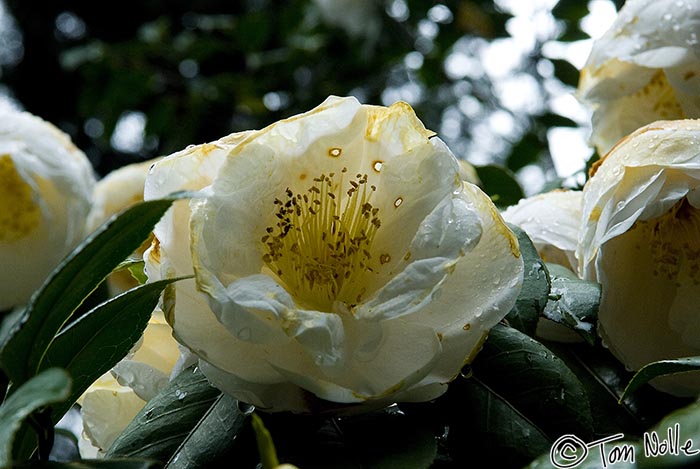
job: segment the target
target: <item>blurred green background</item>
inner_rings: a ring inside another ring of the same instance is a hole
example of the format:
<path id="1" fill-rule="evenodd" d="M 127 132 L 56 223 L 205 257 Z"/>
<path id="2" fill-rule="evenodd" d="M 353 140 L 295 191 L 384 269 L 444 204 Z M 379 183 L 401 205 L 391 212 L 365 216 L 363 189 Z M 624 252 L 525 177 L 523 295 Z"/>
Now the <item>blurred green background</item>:
<path id="1" fill-rule="evenodd" d="M 206 0 L 196 2 L 143 0 L 114 2 L 5 0 L 0 6 L 0 99 L 49 120 L 68 132 L 102 175 L 119 166 L 180 150 L 190 144 L 213 140 L 232 132 L 260 127 L 316 106 L 329 95 L 354 95 L 364 103 L 388 105 L 400 99 L 410 103 L 428 128 L 435 130 L 459 157 L 478 165 L 500 164 L 530 193 L 561 184 L 575 185 L 583 179 L 581 169 L 593 152 L 585 143 L 589 116 L 572 95 L 592 35 L 602 34 L 622 0 L 501 0 L 489 1 L 449 0 L 442 2 L 411 0 L 245 0 L 241 2 Z M 488 167 L 479 171 L 485 182 L 503 177 L 504 172 Z M 519 187 L 505 197 L 517 200 Z"/>

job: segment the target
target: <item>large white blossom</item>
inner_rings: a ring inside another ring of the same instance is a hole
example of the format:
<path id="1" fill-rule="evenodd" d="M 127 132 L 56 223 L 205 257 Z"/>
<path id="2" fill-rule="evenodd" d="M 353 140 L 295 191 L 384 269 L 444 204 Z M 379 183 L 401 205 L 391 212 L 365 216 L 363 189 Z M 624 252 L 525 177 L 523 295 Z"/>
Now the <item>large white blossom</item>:
<path id="1" fill-rule="evenodd" d="M 700 0 L 628 0 L 620 11 L 613 25 L 602 37 L 595 41 L 591 54 L 581 74 L 579 89 L 580 97 L 591 104 L 594 110 L 592 141 L 602 156 L 621 138 L 642 126 L 654 121 L 700 117 Z"/>
<path id="2" fill-rule="evenodd" d="M 584 188 L 583 221 L 578 252 L 581 274 L 603 284 L 598 328 L 605 345 L 629 368 L 635 370 L 651 362 L 666 359 L 700 355 L 700 189 L 700 120 L 680 120 L 655 122 L 638 130 L 617 144 L 602 162 Z M 656 381 L 656 387 L 672 393 L 682 395 L 700 393 L 700 373 L 686 373 Z"/>
<path id="3" fill-rule="evenodd" d="M 86 219 L 89 212 L 95 179 L 88 159 L 71 141 L 69 137 L 51 124 L 31 114 L 3 108 L 0 112 L 0 265 L 0 311 L 25 303 L 59 261 L 86 235 Z"/>
<path id="4" fill-rule="evenodd" d="M 237 134 L 169 156 L 155 165 L 146 182 L 146 198 L 157 198 L 176 190 L 204 188 L 189 204 L 179 201 L 155 228 L 155 243 L 145 254 L 149 279 L 195 272 L 196 280 L 177 282 L 174 296 L 163 299 L 176 338 L 198 355 L 203 372 L 221 389 L 244 401 L 269 410 L 317 411 L 322 400 L 345 404 L 385 405 L 394 401 L 421 401 L 437 397 L 478 351 L 490 328 L 510 310 L 520 290 L 523 268 L 517 241 L 487 196 L 476 187 L 461 181 L 457 161 L 442 141 L 426 130 L 405 102 L 386 107 L 361 105 L 353 98 L 330 98 L 314 110 L 276 123 L 260 131 Z"/>
<path id="5" fill-rule="evenodd" d="M 88 458 L 101 457 L 146 403 L 168 384 L 170 375 L 179 369 L 178 360 L 182 357 L 177 343 L 172 337 L 172 330 L 165 320 L 162 312 L 156 309 L 142 337 L 129 355 L 89 387 L 79 400 L 83 422 L 83 433 L 79 445 L 81 456 Z"/>

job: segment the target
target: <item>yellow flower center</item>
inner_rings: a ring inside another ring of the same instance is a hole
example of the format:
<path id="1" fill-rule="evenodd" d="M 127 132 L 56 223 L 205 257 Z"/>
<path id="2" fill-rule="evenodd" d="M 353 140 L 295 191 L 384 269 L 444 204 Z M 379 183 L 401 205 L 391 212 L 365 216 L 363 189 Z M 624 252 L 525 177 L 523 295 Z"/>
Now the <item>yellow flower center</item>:
<path id="1" fill-rule="evenodd" d="M 314 183 L 305 193 L 297 194 L 287 188 L 285 200 L 275 199 L 277 223 L 274 227 L 268 227 L 261 240 L 264 248 L 263 261 L 280 279 L 297 299 L 322 310 L 329 310 L 335 301 L 341 301 L 349 305 L 359 303 L 366 292 L 365 282 L 359 281 L 366 272 L 373 272 L 376 262 L 373 258 L 371 248 L 374 237 L 381 224 L 377 209 L 370 202 L 376 187 L 368 184 L 368 174 L 357 174 L 344 189 L 344 179 L 347 169 L 343 168 L 338 183 L 334 172 L 313 179 Z M 377 258 L 381 265 L 388 261 L 386 253 Z"/>
<path id="2" fill-rule="evenodd" d="M 41 218 L 40 209 L 33 199 L 31 187 L 25 182 L 19 174 L 10 155 L 6 154 L 0 156 L 0 243 L 10 243 L 15 242 L 27 236 L 39 225 Z"/>
<path id="3" fill-rule="evenodd" d="M 650 245 L 655 267 L 654 274 L 666 276 L 670 280 L 676 280 L 685 261 L 687 263 L 688 271 L 694 283 L 700 285 L 700 210 L 695 208 L 684 198 L 674 205 L 667 213 L 660 217 L 646 222 L 649 226 L 651 235 Z"/>

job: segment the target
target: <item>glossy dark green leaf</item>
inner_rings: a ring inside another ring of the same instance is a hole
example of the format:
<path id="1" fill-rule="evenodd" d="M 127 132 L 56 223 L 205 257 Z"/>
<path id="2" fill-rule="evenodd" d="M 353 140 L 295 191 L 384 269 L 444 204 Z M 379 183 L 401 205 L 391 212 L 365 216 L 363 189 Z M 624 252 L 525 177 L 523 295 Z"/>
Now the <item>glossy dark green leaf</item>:
<path id="1" fill-rule="evenodd" d="M 534 335 L 540 315 L 547 304 L 550 287 L 550 277 L 547 267 L 538 254 L 532 242 L 525 232 L 517 226 L 509 225 L 518 238 L 520 249 L 524 264 L 524 276 L 522 288 L 513 308 L 505 318 L 511 326 L 530 336 Z"/>
<path id="2" fill-rule="evenodd" d="M 641 368 L 634 376 L 625 389 L 623 394 L 620 399 L 623 399 L 635 391 L 640 387 L 656 377 L 685 372 L 700 372 L 700 357 L 687 357 L 677 359 L 663 360 L 651 363 Z"/>
<path id="3" fill-rule="evenodd" d="M 157 304 L 162 290 L 169 284 L 179 279 L 167 279 L 140 286 L 124 293 L 93 309 L 61 332 L 51 344 L 39 369 L 50 367 L 64 367 L 73 377 L 73 389 L 70 397 L 65 404 L 54 407 L 53 419 L 56 423 L 76 400 L 91 384 L 125 357 L 142 335 Z"/>
<path id="4" fill-rule="evenodd" d="M 483 166 L 475 166 L 482 188 L 491 198 L 496 205 L 502 208 L 517 203 L 524 195 L 523 191 L 513 174 L 509 169 L 496 165 L 487 165 Z"/>
<path id="5" fill-rule="evenodd" d="M 237 400 L 227 395 L 222 393 L 217 398 L 194 428 L 183 440 L 166 465 L 170 469 L 188 469 L 214 467 L 222 462 L 220 458 L 227 453 L 243 428 L 252 407 L 241 403 Z"/>
<path id="6" fill-rule="evenodd" d="M 35 461 L 25 464 L 16 464 L 12 467 L 19 469 L 23 468 L 42 469 L 154 469 L 162 467 L 157 461 L 143 459 L 129 458 L 116 458 L 114 459 L 87 459 L 79 461 L 67 462 L 55 462 L 51 461 L 41 462 Z"/>
<path id="7" fill-rule="evenodd" d="M 690 405 L 675 411 L 666 416 L 657 424 L 645 432 L 639 445 L 641 447 L 639 452 L 643 457 L 639 457 L 638 468 L 656 468 L 697 467 L 700 463 L 700 403 L 696 402 Z"/>
<path id="8" fill-rule="evenodd" d="M 145 202 L 136 205 L 102 225 L 69 255 L 53 272 L 42 287 L 31 299 L 21 318 L 15 324 L 9 338 L 3 344 L 0 353 L 0 363 L 14 384 L 19 385 L 35 374 L 39 368 L 47 350 L 55 336 L 85 299 L 115 267 L 136 249 L 147 238 L 155 224 L 178 196 L 170 198 Z"/>
<path id="9" fill-rule="evenodd" d="M 475 377 L 465 380 L 461 379 L 452 383 L 448 392 L 451 400 L 451 410 L 449 423 L 448 444 L 451 455 L 457 463 L 456 467 L 472 467 L 477 460 L 484 462 L 487 460 L 498 467 L 521 467 L 539 455 L 549 450 L 552 441 L 542 430 L 507 399 Z"/>
<path id="10" fill-rule="evenodd" d="M 65 370 L 53 368 L 44 371 L 26 382 L 0 406 L 0 467 L 9 467 L 12 461 L 12 446 L 15 435 L 26 418 L 35 411 L 42 407 L 62 401 L 68 398 L 71 390 L 71 378 Z"/>
<path id="11" fill-rule="evenodd" d="M 549 298 L 542 315 L 547 319 L 570 328 L 577 332 L 590 344 L 595 343 L 596 338 L 595 323 L 600 302 L 601 290 L 600 284 L 579 279 L 575 274 L 562 266 L 554 264 L 548 264 L 548 268 L 551 275 L 551 288 Z"/>
<path id="12" fill-rule="evenodd" d="M 167 461 L 214 404 L 220 394 L 219 390 L 211 386 L 196 366 L 185 370 L 176 377 L 152 399 L 143 408 L 115 441 L 107 453 L 107 457 L 139 457 Z"/>
<path id="13" fill-rule="evenodd" d="M 588 437 L 594 432 L 590 406 L 587 394 L 581 382 L 565 363 L 539 342 L 527 336 L 514 328 L 498 325 L 491 330 L 482 350 L 472 364 L 472 370 L 474 375 L 525 416 L 553 440 L 562 434 L 575 433 L 583 437 Z"/>

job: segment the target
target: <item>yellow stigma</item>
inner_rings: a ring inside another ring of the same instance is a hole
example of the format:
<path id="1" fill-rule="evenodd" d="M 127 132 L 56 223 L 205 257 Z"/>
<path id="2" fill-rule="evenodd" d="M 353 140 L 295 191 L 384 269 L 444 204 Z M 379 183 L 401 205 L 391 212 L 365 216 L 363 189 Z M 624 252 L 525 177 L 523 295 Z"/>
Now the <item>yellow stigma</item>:
<path id="1" fill-rule="evenodd" d="M 0 243 L 10 243 L 15 242 L 27 236 L 39 225 L 41 218 L 40 209 L 33 199 L 31 187 L 20 176 L 10 155 L 0 155 Z"/>
<path id="2" fill-rule="evenodd" d="M 310 306 L 328 311 L 336 300 L 352 305 L 360 302 L 367 290 L 360 278 L 367 272 L 373 272 L 378 263 L 388 262 L 388 257 L 373 259 L 371 247 L 375 235 L 381 224 L 378 214 L 379 209 L 372 206 L 370 200 L 377 187 L 368 184 L 368 174 L 359 174 L 344 188 L 344 176 L 348 169 L 344 168 L 337 183 L 335 172 L 312 179 L 314 183 L 304 194 L 296 194 L 288 188 L 285 200 L 275 199 L 277 223 L 275 227 L 268 227 L 261 240 L 264 248 L 263 261 L 281 280 L 295 297 Z"/>
<path id="3" fill-rule="evenodd" d="M 683 265 L 687 263 L 688 272 L 695 285 L 700 284 L 700 210 L 695 208 L 684 198 L 679 201 L 666 213 L 660 217 L 646 222 L 650 229 L 650 245 L 655 267 L 654 275 L 662 275 L 673 281 L 677 279 Z"/>

